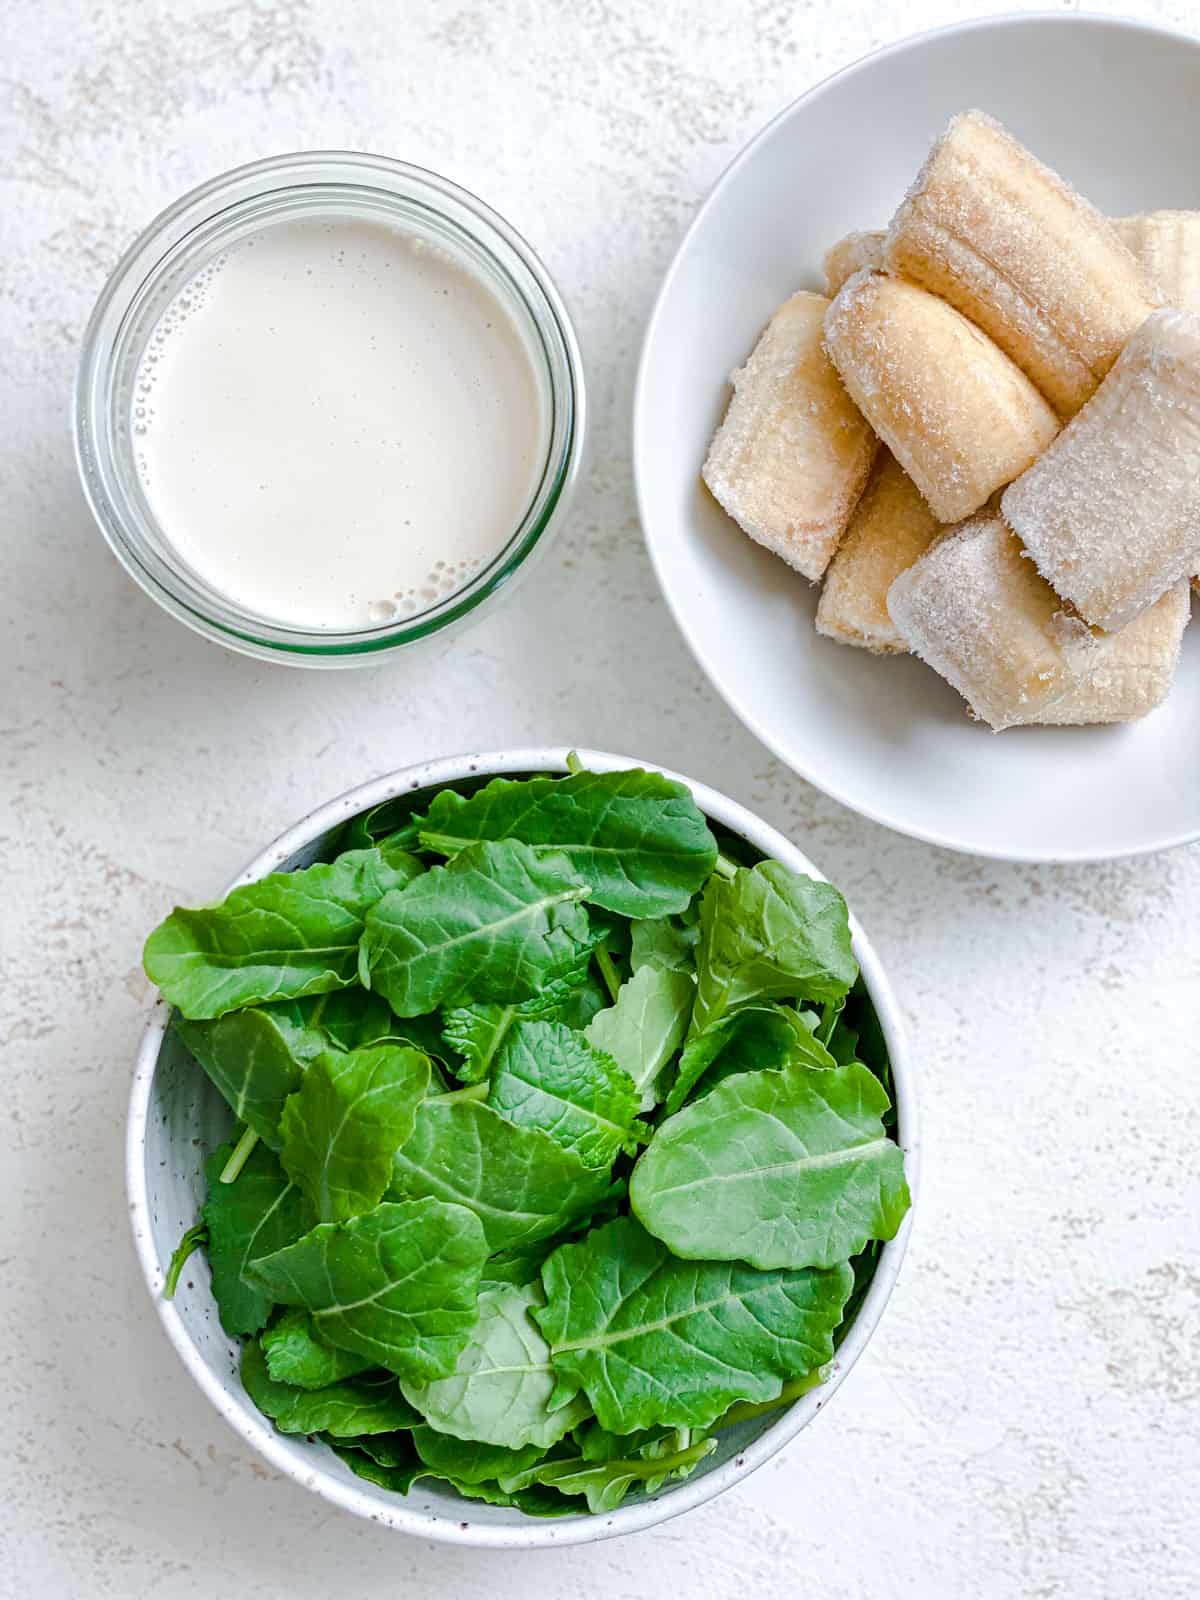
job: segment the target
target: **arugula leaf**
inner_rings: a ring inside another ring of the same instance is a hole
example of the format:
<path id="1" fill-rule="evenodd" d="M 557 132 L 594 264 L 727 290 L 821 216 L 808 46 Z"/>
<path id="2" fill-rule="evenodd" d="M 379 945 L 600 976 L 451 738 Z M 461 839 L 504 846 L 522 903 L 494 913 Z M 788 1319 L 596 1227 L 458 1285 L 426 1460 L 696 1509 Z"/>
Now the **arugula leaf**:
<path id="1" fill-rule="evenodd" d="M 457 1486 L 473 1486 L 496 1480 L 502 1474 L 517 1474 L 541 1460 L 546 1451 L 539 1444 L 516 1449 L 475 1441 L 464 1440 L 439 1431 L 427 1424 L 413 1426 L 411 1437 L 420 1458 L 434 1476 L 451 1481 Z"/>
<path id="2" fill-rule="evenodd" d="M 829 1271 L 814 1270 L 761 1272 L 740 1263 L 678 1261 L 633 1219 L 623 1217 L 589 1233 L 581 1243 L 560 1246 L 542 1268 L 548 1304 L 534 1314 L 550 1345 L 553 1364 L 564 1385 L 583 1387 L 602 1426 L 618 1434 L 660 1424 L 706 1427 L 737 1401 L 776 1399 L 784 1381 L 829 1361 L 833 1351 L 832 1337 L 853 1284 L 853 1273 L 846 1262 Z"/>
<path id="3" fill-rule="evenodd" d="M 593 902 L 625 917 L 648 918 L 681 911 L 713 871 L 717 855 L 716 842 L 687 788 L 656 773 L 634 770 L 601 774 L 582 772 L 565 778 L 537 777 L 526 780 L 496 779 L 466 799 L 447 788 L 436 795 L 419 827 L 422 847 L 453 856 L 476 841 L 516 839 L 538 851 L 566 854 L 575 870 L 590 884 Z"/>
<path id="4" fill-rule="evenodd" d="M 206 1223 L 200 1221 L 184 1232 L 171 1256 L 165 1276 L 162 1294 L 163 1300 L 170 1300 L 174 1298 L 183 1268 L 194 1252 L 207 1244 L 208 1236 Z"/>
<path id="5" fill-rule="evenodd" d="M 310 1199 L 321 1222 L 336 1222 L 372 1209 L 382 1198 L 389 1184 L 394 1154 L 412 1133 L 416 1112 L 430 1085 L 430 1063 L 426 1056 L 407 1047 L 379 1044 L 344 1053 L 324 1052 L 309 1067 L 297 1092 L 285 1104 L 280 1122 L 282 1165 Z"/>
<path id="6" fill-rule="evenodd" d="M 478 1004 L 447 1010 L 443 1025 L 443 1037 L 448 1046 L 465 1059 L 457 1075 L 465 1083 L 480 1082 L 490 1074 L 496 1056 L 510 1029 L 520 1021 L 562 1021 L 573 1027 L 583 1027 L 595 1010 L 588 1011 L 595 999 L 595 1009 L 604 1004 L 603 991 L 582 970 L 547 984 L 541 993 L 528 1000 L 507 1004 Z M 582 1015 L 583 1023 L 573 1020 Z"/>
<path id="7" fill-rule="evenodd" d="M 610 1054 L 634 1081 L 641 1111 L 650 1110 L 660 1097 L 655 1089 L 660 1075 L 685 1038 L 695 993 L 693 981 L 686 973 L 647 965 L 640 967 L 620 989 L 614 1006 L 595 1015 L 585 1032 L 591 1045 Z"/>
<path id="8" fill-rule="evenodd" d="M 387 1386 L 361 1385 L 352 1379 L 317 1390 L 302 1390 L 272 1379 L 260 1342 L 252 1338 L 243 1348 L 241 1364 L 241 1381 L 252 1401 L 284 1433 L 306 1434 L 323 1433 L 339 1438 L 390 1432 L 410 1426 L 416 1417 L 394 1382 Z"/>
<path id="9" fill-rule="evenodd" d="M 678 1071 L 666 1102 L 668 1113 L 676 1113 L 695 1089 L 700 1095 L 730 1075 L 753 1070 L 776 1069 L 792 1064 L 828 1068 L 838 1065 L 799 1014 L 789 1008 L 775 1005 L 750 1005 L 725 1015 L 688 1041 L 681 1055 Z"/>
<path id="10" fill-rule="evenodd" d="M 367 911 L 389 891 L 397 891 L 424 870 L 416 858 L 399 853 L 388 859 L 377 849 L 345 853 L 332 862 L 293 872 L 274 874 L 236 889 L 217 905 L 194 909 L 177 908 L 149 935 L 143 952 L 146 975 L 188 1019 L 210 1019 L 239 1008 L 347 987 L 357 980 L 359 944 Z"/>
<path id="11" fill-rule="evenodd" d="M 322 1389 L 368 1370 L 374 1365 L 370 1359 L 328 1346 L 318 1339 L 312 1319 L 306 1311 L 292 1309 L 283 1313 L 279 1320 L 261 1334 L 260 1339 L 269 1375 L 275 1381 L 308 1390 Z"/>
<path id="12" fill-rule="evenodd" d="M 559 1023 L 519 1022 L 509 1032 L 497 1056 L 487 1103 L 512 1124 L 542 1129 L 566 1148 L 574 1151 L 587 1167 L 608 1169 L 622 1148 L 632 1153 L 638 1148 L 638 1093 L 632 1078 L 608 1055 L 591 1047 L 582 1036 Z"/>
<path id="13" fill-rule="evenodd" d="M 726 1013 L 755 1000 L 804 998 L 835 1002 L 844 996 L 857 977 L 845 902 L 833 886 L 801 875 L 772 860 L 736 870 L 732 879 L 712 877 L 701 900 L 697 974 L 698 987 L 691 1032 L 698 1035 Z"/>
<path id="14" fill-rule="evenodd" d="M 275 1251 L 302 1236 L 316 1221 L 311 1206 L 298 1187 L 288 1179 L 276 1157 L 263 1144 L 256 1145 L 234 1183 L 223 1184 L 219 1177 L 234 1147 L 227 1142 L 206 1159 L 205 1172 L 208 1194 L 202 1213 L 208 1232 L 207 1255 L 222 1329 L 231 1336 L 254 1334 L 267 1322 L 273 1302 L 269 1296 L 244 1281 L 242 1273 L 254 1256 Z"/>
<path id="15" fill-rule="evenodd" d="M 499 1477 L 500 1488 L 511 1493 L 537 1484 L 554 1488 L 567 1495 L 584 1495 L 591 1513 L 609 1512 L 618 1508 L 631 1488 L 638 1486 L 650 1493 L 670 1477 L 687 1477 L 717 1446 L 717 1441 L 703 1439 L 692 1445 L 655 1460 L 631 1459 L 588 1460 L 579 1455 L 558 1459 L 548 1459 L 521 1472 L 505 1473 Z"/>
<path id="16" fill-rule="evenodd" d="M 545 1303 L 540 1283 L 524 1287 L 498 1286 L 480 1292 L 478 1321 L 450 1376 L 425 1384 L 401 1383 L 403 1395 L 439 1432 L 515 1450 L 531 1444 L 547 1450 L 590 1413 L 588 1403 L 578 1396 L 552 1410 L 549 1405 L 557 1384 L 548 1345 L 529 1312 Z"/>
<path id="17" fill-rule="evenodd" d="M 367 915 L 362 943 L 360 973 L 364 985 L 381 992 L 401 1017 L 419 1015 L 437 1007 L 479 1001 L 504 1003 L 531 997 L 581 964 L 590 948 L 587 913 L 579 903 L 587 896 L 587 885 L 560 855 L 540 858 L 519 843 L 471 845 L 446 866 L 429 870 L 405 888 L 386 895 Z"/>
<path id="18" fill-rule="evenodd" d="M 434 1196 L 475 1212 L 482 1225 L 490 1254 L 553 1236 L 574 1219 L 599 1207 L 609 1192 L 608 1173 L 587 1168 L 579 1158 L 538 1128 L 514 1126 L 490 1108 L 475 1101 L 426 1102 L 418 1110 L 413 1136 L 396 1154 L 390 1196 Z"/>
<path id="19" fill-rule="evenodd" d="M 631 926 L 631 964 L 634 972 L 646 966 L 690 974 L 695 973 L 695 952 L 699 937 L 698 925 L 686 922 L 676 916 L 632 921 Z"/>
<path id="20" fill-rule="evenodd" d="M 271 1149 L 278 1150 L 280 1144 L 279 1121 L 285 1101 L 300 1085 L 308 1064 L 324 1049 L 324 1039 L 318 1030 L 304 1028 L 271 1009 L 251 1009 L 208 1021 L 190 1021 L 177 1017 L 172 1025 L 185 1046 L 198 1061 L 239 1120 L 249 1126 Z"/>
<path id="21" fill-rule="evenodd" d="M 448 1375 L 469 1337 L 474 1318 L 480 1271 L 487 1252 L 479 1220 L 463 1207 L 426 1199 L 400 1203 L 383 1203 L 370 1212 L 343 1223 L 318 1225 L 296 1243 L 249 1264 L 245 1279 L 277 1302 L 310 1310 L 317 1336 L 327 1343 L 365 1356 L 413 1382 Z"/>
<path id="22" fill-rule="evenodd" d="M 854 1255 L 870 1240 L 892 1238 L 910 1204 L 901 1149 L 886 1135 L 881 1118 L 889 1103 L 887 1093 L 868 1069 L 856 1063 L 846 1067 L 749 1072 L 727 1078 L 703 1098 L 663 1122 L 635 1168 L 630 1183 L 630 1207 L 641 1223 L 677 1256 L 690 1260 L 742 1260 L 763 1269 L 829 1267 Z"/>

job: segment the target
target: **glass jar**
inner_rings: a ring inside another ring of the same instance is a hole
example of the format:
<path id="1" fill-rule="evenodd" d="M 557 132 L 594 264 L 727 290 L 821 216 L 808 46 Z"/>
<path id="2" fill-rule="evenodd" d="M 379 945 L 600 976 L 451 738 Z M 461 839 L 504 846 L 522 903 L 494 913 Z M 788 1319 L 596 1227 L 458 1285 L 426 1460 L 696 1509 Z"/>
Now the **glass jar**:
<path id="1" fill-rule="evenodd" d="M 304 666 L 364 665 L 460 626 L 511 585 L 560 524 L 579 473 L 585 435 L 585 393 L 581 358 L 568 315 L 548 272 L 524 240 L 495 212 L 453 183 L 422 169 L 378 156 L 344 152 L 308 152 L 266 159 L 229 172 L 187 194 L 159 216 L 128 250 L 108 280 L 86 330 L 74 401 L 75 447 L 84 489 L 94 515 L 117 558 L 136 581 L 172 615 L 208 638 L 249 655 Z M 543 461 L 537 485 L 521 519 L 502 548 L 459 589 L 417 614 L 346 632 L 285 625 L 244 607 L 206 582 L 181 558 L 150 507 L 136 468 L 133 445 L 134 378 L 158 320 L 182 288 L 227 249 L 281 220 L 381 220 L 450 250 L 505 306 L 530 347 L 544 404 Z"/>

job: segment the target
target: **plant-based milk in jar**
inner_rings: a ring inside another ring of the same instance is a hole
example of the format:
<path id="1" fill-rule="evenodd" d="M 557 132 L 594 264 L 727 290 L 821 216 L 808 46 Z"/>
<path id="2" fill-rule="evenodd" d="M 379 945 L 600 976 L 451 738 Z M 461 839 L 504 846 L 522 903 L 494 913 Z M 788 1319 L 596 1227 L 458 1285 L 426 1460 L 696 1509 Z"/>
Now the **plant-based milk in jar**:
<path id="1" fill-rule="evenodd" d="M 274 623 L 309 630 L 357 631 L 415 615 L 460 589 L 505 546 L 530 508 L 546 455 L 547 407 L 526 338 L 484 280 L 439 245 L 384 222 L 336 219 L 282 221 L 229 248 L 177 295 L 154 329 L 137 371 L 132 421 L 138 477 L 150 508 L 178 557 L 216 592 Z"/>

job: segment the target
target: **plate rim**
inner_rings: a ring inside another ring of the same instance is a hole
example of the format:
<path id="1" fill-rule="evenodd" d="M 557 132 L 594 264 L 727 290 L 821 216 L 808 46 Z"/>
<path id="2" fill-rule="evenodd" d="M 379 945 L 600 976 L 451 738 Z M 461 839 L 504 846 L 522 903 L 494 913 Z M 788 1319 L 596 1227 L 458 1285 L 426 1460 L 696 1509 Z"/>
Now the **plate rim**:
<path id="1" fill-rule="evenodd" d="M 695 234 L 723 193 L 777 127 L 821 95 L 868 64 L 923 48 L 934 40 L 954 35 L 1052 23 L 1061 27 L 1142 34 L 1183 44 L 1200 53 L 1200 37 L 1179 28 L 1124 15 L 1044 10 L 1025 12 L 1005 12 L 946 24 L 914 33 L 864 53 L 819 81 L 779 109 L 732 157 L 707 191 L 677 245 L 659 285 L 642 336 L 634 388 L 630 436 L 635 495 L 642 538 L 662 596 L 673 621 L 705 679 L 734 716 L 783 766 L 848 810 L 899 835 L 964 856 L 1023 864 L 1075 865 L 1137 858 L 1174 849 L 1200 840 L 1200 814 L 1189 827 L 1150 842 L 1096 849 L 1034 851 L 979 844 L 951 833 L 895 819 L 867 801 L 850 800 L 840 784 L 816 776 L 808 764 L 783 752 L 782 741 L 763 726 L 761 719 L 743 706 L 709 666 L 700 642 L 669 585 L 656 543 L 650 536 L 643 479 L 641 441 L 647 409 L 646 395 L 660 320 Z"/>

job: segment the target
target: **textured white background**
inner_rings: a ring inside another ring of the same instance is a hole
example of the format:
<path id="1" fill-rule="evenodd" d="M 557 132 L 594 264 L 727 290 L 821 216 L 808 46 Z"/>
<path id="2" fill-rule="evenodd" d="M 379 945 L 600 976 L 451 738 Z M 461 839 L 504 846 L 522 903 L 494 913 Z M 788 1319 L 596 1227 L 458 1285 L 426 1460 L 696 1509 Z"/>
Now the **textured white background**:
<path id="1" fill-rule="evenodd" d="M 799 91 L 881 42 L 990 7 L 860 0 L 386 3 L 382 0 L 9 0 L 0 73 L 0 349 L 3 470 L 0 761 L 4 776 L 0 1120 L 0 1591 L 6 1597 L 496 1596 L 496 1600 L 658 1596 L 1016 1597 L 1191 1596 L 1200 1580 L 1200 1269 L 1196 1264 L 1200 1006 L 1200 848 L 1094 869 L 1025 868 L 976 862 L 905 841 L 847 814 L 774 763 L 709 693 L 666 616 L 640 542 L 629 478 L 629 410 L 638 340 L 657 282 L 698 202 L 739 145 Z M 921 1074 L 927 1150 L 923 1203 L 906 1272 L 877 1339 L 837 1403 L 788 1451 L 738 1491 L 657 1533 L 543 1556 L 458 1552 L 393 1536 L 332 1511 L 249 1456 L 191 1387 L 153 1318 L 126 1236 L 121 1127 L 143 996 L 139 940 L 174 901 L 208 897 L 271 835 L 341 787 L 421 756 L 544 738 L 627 751 L 671 764 L 730 792 L 794 835 L 849 895 L 904 994 Z M 488 198 L 539 246 L 577 314 L 594 404 L 594 469 L 558 546 L 517 598 L 440 660 L 346 675 L 302 674 L 248 663 L 188 635 L 131 586 L 88 521 L 70 461 L 66 399 L 83 321 L 115 254 L 164 203 L 214 172 L 273 151 L 331 145 L 372 148 L 437 168 Z M 1118 9 L 1194 25 L 1193 5 L 1122 2 Z"/>

